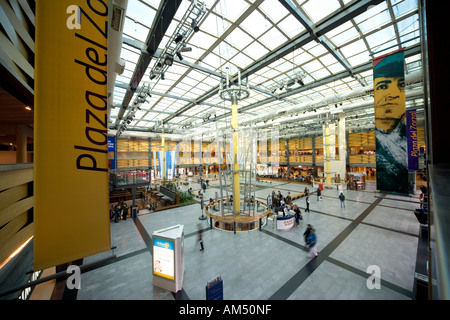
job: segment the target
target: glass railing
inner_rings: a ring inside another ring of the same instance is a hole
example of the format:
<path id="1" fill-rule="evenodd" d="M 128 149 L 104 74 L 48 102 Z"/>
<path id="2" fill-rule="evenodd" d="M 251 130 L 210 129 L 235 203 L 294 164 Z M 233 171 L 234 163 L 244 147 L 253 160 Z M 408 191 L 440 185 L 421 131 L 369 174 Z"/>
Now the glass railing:
<path id="1" fill-rule="evenodd" d="M 140 185 L 138 186 L 147 185 L 150 183 L 150 170 L 135 169 L 133 170 L 116 170 L 116 172 L 110 172 L 109 177 L 110 185 L 118 187 L 125 186 L 129 186 Z"/>

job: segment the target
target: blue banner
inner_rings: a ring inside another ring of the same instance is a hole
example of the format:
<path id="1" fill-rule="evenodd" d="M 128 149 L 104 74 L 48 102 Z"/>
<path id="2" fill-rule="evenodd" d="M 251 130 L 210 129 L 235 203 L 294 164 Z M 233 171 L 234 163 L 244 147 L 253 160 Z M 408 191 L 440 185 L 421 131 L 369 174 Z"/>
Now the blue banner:
<path id="1" fill-rule="evenodd" d="M 407 110 L 406 113 L 407 135 L 407 139 L 408 161 L 408 171 L 417 171 L 419 166 L 419 152 L 417 132 L 417 115 L 416 110 Z"/>
<path id="2" fill-rule="evenodd" d="M 107 137 L 108 151 L 111 152 L 115 151 L 116 142 L 116 138 L 114 137 L 109 136 Z"/>

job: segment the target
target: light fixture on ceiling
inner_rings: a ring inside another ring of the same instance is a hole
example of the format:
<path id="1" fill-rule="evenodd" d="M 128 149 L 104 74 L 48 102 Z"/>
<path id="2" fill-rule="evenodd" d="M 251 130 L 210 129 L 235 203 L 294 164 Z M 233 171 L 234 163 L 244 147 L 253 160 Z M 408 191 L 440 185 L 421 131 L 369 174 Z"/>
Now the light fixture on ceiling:
<path id="1" fill-rule="evenodd" d="M 165 74 L 163 71 L 161 74 L 161 80 L 165 80 Z"/>
<path id="2" fill-rule="evenodd" d="M 177 50 L 176 54 L 180 61 L 184 60 L 183 59 L 183 58 L 180 52 L 178 51 Z"/>
<path id="3" fill-rule="evenodd" d="M 173 62 L 173 57 L 174 59 L 173 55 L 169 54 L 167 54 L 165 58 L 164 63 L 169 66 L 172 66 Z"/>
<path id="4" fill-rule="evenodd" d="M 185 45 L 184 45 L 180 48 L 180 52 L 192 52 L 192 47 L 188 47 Z"/>
<path id="5" fill-rule="evenodd" d="M 194 20 L 192 20 L 191 26 L 194 31 L 194 32 L 198 32 L 199 30 L 199 28 L 196 21 Z"/>
<path id="6" fill-rule="evenodd" d="M 178 34 L 175 39 L 176 40 L 174 40 L 176 44 L 177 42 L 177 44 L 183 40 L 183 36 L 180 34 Z"/>
<path id="7" fill-rule="evenodd" d="M 25 106 L 25 109 L 29 111 L 33 110 L 30 108 L 32 107 L 27 106 Z"/>

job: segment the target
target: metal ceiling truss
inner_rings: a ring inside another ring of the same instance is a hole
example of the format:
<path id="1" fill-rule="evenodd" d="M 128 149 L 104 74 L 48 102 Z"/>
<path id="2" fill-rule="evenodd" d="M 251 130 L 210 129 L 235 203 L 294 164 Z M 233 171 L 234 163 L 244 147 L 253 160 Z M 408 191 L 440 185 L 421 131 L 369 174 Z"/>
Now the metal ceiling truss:
<path id="1" fill-rule="evenodd" d="M 159 11 L 158 11 L 145 43 L 146 49 L 139 57 L 137 64 L 131 79 L 129 87 L 124 96 L 121 109 L 115 123 L 115 127 L 117 128 L 123 116 L 147 69 L 153 56 L 157 50 L 159 45 L 176 13 L 177 10 L 182 0 L 162 0 Z"/>
<path id="2" fill-rule="evenodd" d="M 320 42 L 334 58 L 344 67 L 344 71 L 326 78 L 309 84 L 305 86 L 301 86 L 278 95 L 254 85 L 250 85 L 251 88 L 269 96 L 267 99 L 239 108 L 239 113 L 244 113 L 262 105 L 279 100 L 283 100 L 290 96 L 328 84 L 351 76 L 360 81 L 358 74 L 372 69 L 371 61 L 356 67 L 352 68 L 339 52 L 324 36 L 328 32 L 364 12 L 371 6 L 376 5 L 386 0 L 367 0 L 355 1 L 316 26 L 299 10 L 291 0 L 278 0 L 281 4 L 289 10 L 306 29 L 305 31 L 293 39 L 288 41 L 277 49 L 270 52 L 257 61 L 240 71 L 242 78 L 246 78 L 281 58 L 312 41 Z M 217 121 L 231 115 L 230 108 L 204 103 L 219 92 L 219 84 L 195 99 L 190 99 L 152 92 L 158 95 L 188 102 L 188 104 L 173 113 L 167 112 L 159 112 L 170 115 L 160 122 L 162 126 L 176 117 L 181 116 L 194 106 L 203 104 L 213 107 L 225 109 L 229 112 L 216 117 L 204 120 L 204 124 Z M 258 0 L 249 7 L 240 17 L 197 61 L 201 61 L 205 57 L 229 35 L 234 29 L 258 7 L 262 0 Z M 145 51 L 145 44 L 132 39 L 124 38 L 124 43 L 141 50 L 142 56 L 152 52 L 152 56 L 159 60 L 165 58 L 165 53 L 154 47 L 154 51 L 150 50 Z M 186 66 L 188 70 L 195 69 L 218 78 L 219 82 L 225 80 L 225 75 L 201 66 L 196 63 L 191 63 L 177 58 L 176 63 Z M 405 49 L 405 57 L 413 56 L 421 52 L 420 45 L 415 45 Z M 133 87 L 137 79 L 136 70 L 132 80 L 127 88 L 127 93 L 136 91 L 137 86 Z M 237 74 L 230 77 L 231 81 L 237 81 Z M 189 124 L 185 122 L 177 124 L 189 128 Z M 142 69 L 142 63 L 138 63 L 135 70 Z M 187 117 L 199 119 L 200 117 L 187 116 Z M 184 45 L 179 41 L 179 48 Z M 124 115 L 119 115 L 117 122 Z M 150 130 L 146 126 L 143 130 Z M 392 7 L 390 13 L 392 18 Z M 213 6 L 217 5 L 216 1 Z"/>
<path id="3" fill-rule="evenodd" d="M 367 10 L 369 6 L 376 5 L 386 0 L 363 0 L 352 3 L 328 19 L 314 27 L 314 33 L 312 34 L 307 30 L 295 38 L 287 42 L 276 50 L 270 52 L 260 59 L 241 71 L 241 77 L 246 78 L 277 60 L 323 35 L 344 23 L 352 19 Z M 219 93 L 219 84 L 195 100 L 199 103 L 204 101 Z M 239 113 L 243 112 L 260 105 L 278 100 L 278 98 L 273 96 L 263 102 L 259 102 L 245 108 L 240 108 Z M 162 121 L 166 123 L 172 119 L 193 107 L 196 104 L 189 104 L 179 110 L 172 116 L 166 118 Z M 217 120 L 231 115 L 231 112 L 217 117 Z M 237 74 L 231 78 L 232 83 L 237 81 Z M 224 35 L 214 44 L 218 46 L 218 42 L 223 40 L 226 35 Z M 286 96 L 292 95 L 294 90 L 286 93 Z M 260 4 L 254 3 L 252 7 Z M 345 76 L 349 76 L 347 70 Z M 354 69 L 352 73 L 357 73 Z M 282 0 L 278 0 L 283 4 Z M 248 9 L 246 13 L 250 10 Z"/>

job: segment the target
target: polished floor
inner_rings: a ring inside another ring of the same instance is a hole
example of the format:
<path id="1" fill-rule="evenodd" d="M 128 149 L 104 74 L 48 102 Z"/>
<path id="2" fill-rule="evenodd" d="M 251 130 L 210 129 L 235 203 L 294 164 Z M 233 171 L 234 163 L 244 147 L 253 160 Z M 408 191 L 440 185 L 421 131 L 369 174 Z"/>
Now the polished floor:
<path id="1" fill-rule="evenodd" d="M 374 190 L 374 185 L 369 183 L 365 191 L 344 190 L 346 207 L 341 209 L 337 190 L 323 190 L 323 201 L 317 201 L 315 193 L 311 197 L 310 213 L 304 211 L 306 199 L 302 198 L 294 201 L 301 209 L 304 218 L 300 226 L 284 231 L 275 230 L 270 222 L 260 230 L 235 233 L 209 228 L 206 220 L 198 219 L 203 214 L 198 203 L 174 209 L 152 213 L 141 212 L 136 220 L 130 219 L 116 223 L 111 222 L 111 237 L 114 250 L 83 259 L 83 264 L 89 264 L 115 254 L 115 258 L 83 271 L 81 279 L 81 289 L 72 297 L 78 300 L 206 300 L 205 286 L 208 280 L 220 275 L 223 280 L 223 294 L 225 300 L 308 300 L 414 300 L 414 281 L 420 226 L 412 211 L 417 207 L 418 196 L 410 197 L 386 195 L 386 199 Z M 183 289 L 176 294 L 153 285 L 151 265 L 151 236 L 153 232 L 177 224 L 184 224 L 185 240 L 184 273 Z M 293 183 L 272 181 L 261 184 L 256 193 L 257 199 L 264 201 L 272 191 L 294 194 L 303 191 L 306 185 Z M 308 223 L 315 227 L 318 240 L 318 258 L 307 258 L 308 252 L 303 239 L 303 233 Z M 367 273 L 369 265 L 378 268 L 381 280 L 380 289 L 370 289 L 367 284 L 371 274 Z M 202 224 L 205 250 L 201 252 L 198 242 L 198 223 Z M 213 183 L 206 191 L 206 199 L 214 198 L 217 191 Z M 192 183 L 194 191 L 199 184 Z"/>

